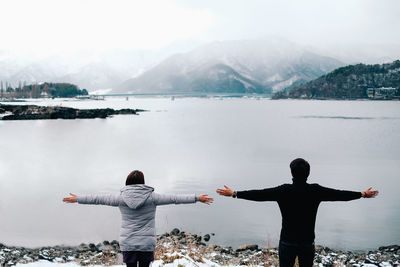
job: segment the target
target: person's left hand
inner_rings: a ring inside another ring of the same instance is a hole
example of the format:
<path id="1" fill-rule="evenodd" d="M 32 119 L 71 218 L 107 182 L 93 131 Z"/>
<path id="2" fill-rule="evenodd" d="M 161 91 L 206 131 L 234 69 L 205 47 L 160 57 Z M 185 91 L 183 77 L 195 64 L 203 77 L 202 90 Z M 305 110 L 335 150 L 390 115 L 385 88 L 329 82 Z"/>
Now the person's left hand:
<path id="1" fill-rule="evenodd" d="M 207 196 L 209 195 L 206 194 L 203 194 L 199 195 L 199 201 L 206 204 L 210 205 L 213 202 L 213 198 Z"/>
<path id="2" fill-rule="evenodd" d="M 73 203 L 77 202 L 76 197 L 77 199 L 77 195 L 73 194 L 74 193 L 68 193 L 72 196 L 70 197 L 63 198 L 63 202 L 69 203 Z"/>

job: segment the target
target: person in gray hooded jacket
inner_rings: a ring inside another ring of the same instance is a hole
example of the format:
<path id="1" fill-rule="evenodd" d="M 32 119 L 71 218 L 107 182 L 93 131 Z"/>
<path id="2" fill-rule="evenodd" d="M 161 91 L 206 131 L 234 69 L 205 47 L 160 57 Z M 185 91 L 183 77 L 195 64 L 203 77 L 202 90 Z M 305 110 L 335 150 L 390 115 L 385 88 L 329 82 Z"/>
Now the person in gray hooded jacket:
<path id="1" fill-rule="evenodd" d="M 121 189 L 120 195 L 94 195 L 80 196 L 70 193 L 71 196 L 63 199 L 64 202 L 71 203 L 103 205 L 114 206 L 119 207 L 122 218 L 120 234 L 120 248 L 122 252 L 124 261 L 128 267 L 133 266 L 149 266 L 154 259 L 154 252 L 156 245 L 155 214 L 157 205 L 178 204 L 189 204 L 199 201 L 206 204 L 212 203 L 213 199 L 209 197 L 205 194 L 197 196 L 195 194 L 185 195 L 168 195 L 155 193 L 153 188 L 144 184 L 144 176 L 142 172 L 135 170 L 129 174 L 126 180 L 126 186 Z"/>

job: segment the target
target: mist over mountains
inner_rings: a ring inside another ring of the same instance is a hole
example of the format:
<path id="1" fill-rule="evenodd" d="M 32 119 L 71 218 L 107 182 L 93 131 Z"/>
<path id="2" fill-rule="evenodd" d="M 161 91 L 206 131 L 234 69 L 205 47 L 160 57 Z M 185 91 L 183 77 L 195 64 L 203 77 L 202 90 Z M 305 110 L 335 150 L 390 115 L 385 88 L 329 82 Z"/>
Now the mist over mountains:
<path id="1" fill-rule="evenodd" d="M 268 94 L 315 79 L 337 68 L 363 58 L 367 61 L 390 59 L 398 50 L 398 46 L 393 45 L 391 50 L 376 46 L 367 47 L 357 53 L 353 53 L 348 49 L 325 50 L 304 46 L 276 37 L 269 37 L 264 39 L 250 40 L 220 41 L 201 45 L 197 42 L 177 43 L 158 51 L 144 50 L 140 51 L 126 50 L 121 49 L 101 52 L 85 51 L 70 55 L 56 55 L 40 58 L 26 59 L 0 51 L 0 80 L 10 83 L 15 87 L 21 82 L 32 83 L 45 81 L 50 82 L 69 82 L 91 91 L 103 89 L 112 89 L 111 93 L 255 93 Z M 372 51 L 378 51 L 375 55 Z"/>
<path id="2" fill-rule="evenodd" d="M 184 93 L 193 92 L 210 93 L 214 92 L 223 93 L 264 93 L 268 94 L 273 91 L 277 91 L 297 83 L 305 82 L 320 76 L 342 65 L 342 63 L 332 58 L 321 56 L 313 53 L 292 42 L 280 39 L 263 39 L 261 40 L 244 40 L 215 42 L 204 45 L 187 53 L 173 55 L 156 66 L 136 78 L 128 80 L 116 88 L 115 92 L 122 93 L 170 93 L 175 92 Z"/>
<path id="3" fill-rule="evenodd" d="M 7 51 L 0 51 L 0 79 L 3 83 L 7 82 L 13 86 L 17 86 L 20 83 L 26 82 L 27 84 L 39 82 L 66 82 L 75 84 L 82 88 L 92 91 L 102 89 L 111 89 L 126 80 L 142 73 L 145 69 L 150 68 L 169 56 L 175 53 L 189 50 L 198 45 L 198 42 L 190 41 L 175 43 L 156 51 L 150 50 L 135 50 L 117 49 L 101 51 L 82 50 L 78 52 L 67 54 L 54 54 L 46 56 L 26 55 L 13 54 Z"/>
<path id="4" fill-rule="evenodd" d="M 46 81 L 51 82 L 67 82 L 75 84 L 81 88 L 85 88 L 92 91 L 99 89 L 111 88 L 132 77 L 141 72 L 143 68 L 148 67 L 165 57 L 159 54 L 148 51 L 126 51 L 117 50 L 110 52 L 98 53 L 87 51 L 69 56 L 59 55 L 54 55 L 43 58 L 33 59 L 15 58 L 11 56 L 0 56 L 0 81 L 11 83 L 14 87 L 20 82 L 26 82 L 27 84 Z"/>

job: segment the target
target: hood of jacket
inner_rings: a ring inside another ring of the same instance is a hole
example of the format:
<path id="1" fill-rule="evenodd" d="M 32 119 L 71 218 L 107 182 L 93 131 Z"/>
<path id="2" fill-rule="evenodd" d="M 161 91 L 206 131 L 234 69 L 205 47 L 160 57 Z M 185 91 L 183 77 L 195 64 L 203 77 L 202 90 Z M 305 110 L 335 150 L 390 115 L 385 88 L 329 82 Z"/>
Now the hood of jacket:
<path id="1" fill-rule="evenodd" d="M 136 209 L 137 209 L 143 206 L 145 202 L 150 196 L 154 190 L 155 189 L 151 187 L 143 184 L 137 184 L 135 185 L 129 185 L 124 187 L 120 190 L 121 192 L 121 196 L 123 200 L 129 208 Z"/>

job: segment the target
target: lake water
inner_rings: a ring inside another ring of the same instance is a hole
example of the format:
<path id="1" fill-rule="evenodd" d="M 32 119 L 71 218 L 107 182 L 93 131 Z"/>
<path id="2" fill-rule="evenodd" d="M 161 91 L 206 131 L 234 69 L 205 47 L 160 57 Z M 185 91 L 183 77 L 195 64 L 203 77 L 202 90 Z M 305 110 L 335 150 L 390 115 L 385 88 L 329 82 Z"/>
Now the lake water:
<path id="1" fill-rule="evenodd" d="M 271 187 L 291 181 L 289 162 L 297 157 L 303 157 L 311 163 L 310 182 L 341 189 L 361 191 L 371 186 L 381 191 L 378 198 L 341 202 L 321 203 L 316 224 L 316 243 L 337 248 L 354 249 L 367 249 L 390 244 L 400 244 L 400 141 L 400 102 L 388 101 L 280 101 L 248 99 L 184 98 L 131 98 L 127 102 L 125 98 L 109 98 L 104 101 L 71 101 L 49 100 L 36 103 L 43 105 L 59 105 L 83 108 L 107 107 L 116 108 L 139 108 L 149 110 L 137 116 L 122 115 L 107 119 L 34 121 L 0 121 L 0 242 L 10 245 L 35 246 L 62 244 L 74 245 L 84 242 L 118 239 L 120 218 L 118 209 L 112 207 L 66 204 L 61 201 L 69 192 L 80 194 L 99 193 L 118 193 L 130 171 L 136 169 L 144 171 L 147 183 L 161 193 L 207 193 L 216 199 L 212 206 L 201 204 L 158 207 L 156 221 L 159 234 L 176 227 L 198 234 L 215 233 L 211 243 L 236 246 L 247 243 L 276 246 L 279 236 L 281 218 L 277 204 L 272 202 L 253 202 L 217 196 L 215 190 L 225 184 L 237 190 Z"/>

